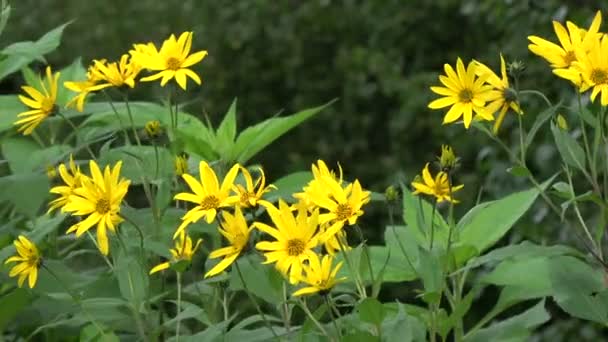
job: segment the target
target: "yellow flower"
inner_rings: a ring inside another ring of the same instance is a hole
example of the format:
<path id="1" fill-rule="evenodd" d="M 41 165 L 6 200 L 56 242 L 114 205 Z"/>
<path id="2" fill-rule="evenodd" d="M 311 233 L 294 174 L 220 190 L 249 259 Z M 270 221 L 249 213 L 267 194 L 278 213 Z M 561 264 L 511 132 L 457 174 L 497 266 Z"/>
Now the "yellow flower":
<path id="1" fill-rule="evenodd" d="M 94 62 L 96 69 L 97 75 L 102 83 L 98 86 L 103 86 L 107 85 L 117 87 L 121 87 L 125 85 L 129 86 L 130 88 L 134 88 L 135 84 L 135 79 L 141 70 L 140 66 L 133 62 L 132 58 L 128 54 L 124 54 L 118 63 L 116 62 L 108 63 L 104 60 L 98 60 Z"/>
<path id="2" fill-rule="evenodd" d="M 588 31 L 580 28 L 570 21 L 566 23 L 567 29 L 559 22 L 553 21 L 554 30 L 560 42 L 561 46 L 546 40 L 537 36 L 529 36 L 528 39 L 532 42 L 528 47 L 531 52 L 543 58 L 548 61 L 553 69 L 568 69 L 577 58 L 575 50 L 581 48 L 586 51 L 590 49 L 592 44 L 592 40 L 596 39 L 602 34 L 598 33 L 601 22 L 601 14 L 599 10 L 595 16 L 591 25 Z"/>
<path id="3" fill-rule="evenodd" d="M 145 124 L 144 129 L 148 137 L 151 139 L 157 138 L 162 135 L 163 131 L 160 121 L 156 120 L 151 120 L 153 121 L 149 121 Z"/>
<path id="4" fill-rule="evenodd" d="M 209 258 L 212 259 L 222 257 L 225 258 L 216 265 L 204 275 L 205 278 L 219 274 L 234 262 L 246 247 L 249 240 L 249 234 L 253 227 L 248 227 L 246 220 L 242 213 L 241 209 L 237 205 L 234 215 L 227 212 L 223 212 L 223 221 L 220 228 L 217 230 L 230 242 L 230 246 L 225 247 L 214 250 L 209 254 Z"/>
<path id="5" fill-rule="evenodd" d="M 569 69 L 556 71 L 555 73 L 564 78 L 574 81 L 580 78 L 584 81 L 579 85 L 579 91 L 582 92 L 592 88 L 590 99 L 594 101 L 598 94 L 601 94 L 600 101 L 602 106 L 608 106 L 608 34 L 599 39 L 596 39 L 593 43 L 592 47 L 587 53 L 580 49 L 576 50 L 577 61 L 573 62 L 573 66 Z"/>
<path id="6" fill-rule="evenodd" d="M 92 178 L 85 177 L 81 178 L 82 183 L 82 187 L 75 189 L 74 194 L 69 197 L 68 202 L 63 209 L 77 216 L 89 216 L 82 221 L 71 226 L 66 233 L 76 232 L 76 237 L 79 237 L 87 231 L 94 225 L 97 224 L 97 240 L 99 249 L 103 255 L 107 255 L 109 250 L 107 231 L 115 232 L 117 223 L 118 224 L 124 220 L 119 216 L 120 210 L 120 206 L 124 197 L 127 193 L 130 181 L 120 177 L 120 172 L 122 161 L 117 162 L 113 169 L 106 165 L 103 175 L 96 162 L 92 159 L 89 164 Z"/>
<path id="7" fill-rule="evenodd" d="M 171 266 L 171 262 L 176 263 L 182 261 L 191 261 L 193 256 L 196 252 L 198 248 L 202 241 L 202 239 L 198 239 L 194 246 L 191 238 L 184 232 L 179 234 L 179 239 L 175 243 L 175 247 L 169 251 L 172 255 L 172 260 L 158 264 L 150 270 L 149 274 L 151 274 L 167 269 Z"/>
<path id="8" fill-rule="evenodd" d="M 322 184 L 321 179 L 328 177 L 337 181 L 341 186 L 343 175 L 343 170 L 338 162 L 339 176 L 336 176 L 335 172 L 329 169 L 323 160 L 317 160 L 317 165 L 313 163 L 311 167 L 313 178 L 303 189 L 303 192 L 293 194 L 292 196 L 298 200 L 301 203 L 305 204 L 309 210 L 314 210 L 316 206 L 310 199 L 310 194 L 329 193 L 328 189 Z"/>
<path id="9" fill-rule="evenodd" d="M 346 277 L 336 278 L 338 272 L 342 265 L 341 260 L 332 270 L 333 258 L 327 254 L 320 260 L 318 255 L 314 253 L 314 257 L 310 257 L 308 265 L 303 265 L 304 275 L 300 277 L 299 281 L 303 282 L 309 285 L 300 289 L 293 293 L 294 296 L 308 295 L 318 293 L 322 294 L 327 293 L 338 283 L 346 280 Z"/>
<path id="10" fill-rule="evenodd" d="M 488 100 L 490 102 L 486 107 L 486 111 L 491 114 L 499 112 L 498 116 L 494 124 L 493 131 L 496 134 L 505 117 L 507 111 L 510 107 L 515 113 L 522 115 L 523 113 L 517 101 L 517 96 L 514 90 L 510 88 L 505 61 L 501 53 L 500 57 L 501 63 L 501 77 L 497 76 L 489 67 L 477 61 L 474 61 L 476 65 L 476 72 L 478 75 L 487 77 L 486 82 L 492 86 L 491 94 Z"/>
<path id="11" fill-rule="evenodd" d="M 9 258 L 5 261 L 5 265 L 12 262 L 18 262 L 11 270 L 9 274 L 10 277 L 14 277 L 19 276 L 18 281 L 18 287 L 22 286 L 26 278 L 28 278 L 28 284 L 30 288 L 34 287 L 36 283 L 38 274 L 38 269 L 41 264 L 41 258 L 37 247 L 29 240 L 25 236 L 21 235 L 14 241 L 14 245 L 18 254 Z"/>
<path id="12" fill-rule="evenodd" d="M 97 84 L 102 80 L 102 76 L 96 65 L 97 62 L 106 63 L 105 59 L 101 60 L 94 60 L 92 65 L 89 66 L 87 72 L 87 79 L 84 81 L 68 81 L 64 82 L 64 87 L 78 94 L 67 103 L 66 107 L 70 108 L 75 106 L 80 113 L 84 110 L 84 102 L 88 94 L 111 86 L 111 83 Z"/>
<path id="13" fill-rule="evenodd" d="M 230 191 L 239 170 L 240 164 L 235 164 L 226 175 L 220 187 L 218 179 L 215 173 L 205 161 L 201 161 L 199 165 L 200 182 L 191 175 L 184 173 L 182 177 L 188 185 L 193 193 L 182 192 L 174 196 L 174 200 L 181 200 L 198 204 L 194 208 L 187 212 L 182 218 L 182 223 L 178 228 L 175 234 L 175 237 L 186 228 L 189 224 L 196 222 L 205 216 L 207 223 L 211 223 L 215 219 L 217 212 L 220 208 L 232 206 L 239 201 L 238 196 L 230 195 Z"/>
<path id="14" fill-rule="evenodd" d="M 331 223 L 331 226 L 321 235 L 321 239 L 324 241 L 334 236 L 343 228 L 345 224 L 352 225 L 356 223 L 358 217 L 364 214 L 361 207 L 370 201 L 370 192 L 363 190 L 358 180 L 357 180 L 343 188 L 336 179 L 328 177 L 324 177 L 319 180 L 323 191 L 309 193 L 310 201 L 319 207 L 329 211 L 329 212 L 319 214 L 319 220 L 320 224 Z"/>
<path id="15" fill-rule="evenodd" d="M 144 68 L 159 72 L 153 75 L 142 78 L 141 81 L 152 81 L 161 78 L 161 86 L 165 86 L 168 81 L 174 78 L 180 87 L 185 90 L 187 85 L 187 76 L 200 85 L 202 81 L 197 74 L 189 68 L 200 61 L 207 55 L 207 51 L 200 51 L 190 54 L 193 32 L 185 32 L 180 35 L 178 39 L 172 34 L 168 39 L 164 41 L 159 51 L 157 51 L 155 46 L 139 44 L 135 46 L 135 50 L 131 51 L 132 55 L 136 62 Z"/>
<path id="16" fill-rule="evenodd" d="M 344 230 L 339 230 L 336 234 L 324 240 L 323 245 L 324 248 L 327 253 L 332 256 L 341 251 L 341 249 L 347 250 L 351 249 L 346 242 L 346 234 Z M 331 225 L 331 224 L 328 223 L 319 225 L 319 236 L 323 236 L 324 234 Z M 342 243 L 342 246 L 339 245 Z"/>
<path id="17" fill-rule="evenodd" d="M 318 239 L 315 234 L 318 227 L 318 211 L 314 211 L 310 217 L 304 207 L 299 207 L 296 218 L 290 208 L 283 200 L 279 200 L 279 209 L 271 204 L 264 205 L 275 227 L 259 222 L 255 222 L 253 226 L 263 232 L 268 234 L 273 237 L 276 241 L 261 241 L 256 244 L 256 248 L 263 251 L 266 258 L 265 263 L 276 263 L 276 267 L 284 276 L 288 277 L 291 284 L 296 283 L 302 272 L 302 265 L 313 257 L 316 253 L 312 250 L 318 245 Z"/>
<path id="18" fill-rule="evenodd" d="M 175 157 L 174 162 L 174 166 L 175 172 L 177 176 L 181 176 L 188 171 L 188 156 L 185 154 L 180 154 Z"/>
<path id="19" fill-rule="evenodd" d="M 458 201 L 453 198 L 453 194 L 463 188 L 464 185 L 452 186 L 451 191 L 447 173 L 442 171 L 438 173 L 434 180 L 429 171 L 429 164 L 428 162 L 422 172 L 422 183 L 416 180 L 412 184 L 415 190 L 413 194 L 417 194 L 422 193 L 436 197 L 438 203 L 439 203 L 445 200 L 449 201 L 453 203 L 458 203 Z"/>
<path id="20" fill-rule="evenodd" d="M 58 166 L 58 171 L 65 185 L 56 186 L 50 189 L 50 193 L 58 194 L 60 196 L 49 203 L 49 208 L 47 213 L 51 213 L 55 209 L 64 207 L 68 203 L 70 196 L 74 195 L 74 190 L 82 186 L 82 179 L 88 177 L 81 173 L 79 167 L 75 165 L 72 154 L 71 156 L 70 154 L 69 171 L 64 163 Z"/>
<path id="21" fill-rule="evenodd" d="M 247 168 L 241 167 L 241 171 L 245 179 L 246 186 L 237 183 L 232 189 L 239 195 L 239 205 L 244 208 L 254 207 L 263 202 L 267 202 L 261 198 L 265 193 L 277 188 L 273 185 L 266 186 L 265 177 L 262 168 L 257 168 L 261 176 L 256 181 L 254 185 L 252 177 Z"/>
<path id="22" fill-rule="evenodd" d="M 451 106 L 444 118 L 443 124 L 451 123 L 463 116 L 464 126 L 468 129 L 473 119 L 473 113 L 476 113 L 475 119 L 479 118 L 491 121 L 495 118 L 486 110 L 485 105 L 491 98 L 490 86 L 485 84 L 485 77 L 476 76 L 476 67 L 474 62 L 470 62 L 466 69 L 462 60 L 458 58 L 456 66 L 456 71 L 448 64 L 443 65 L 446 75 L 440 75 L 439 80 L 445 87 L 435 86 L 430 88 L 434 93 L 444 96 L 431 102 L 428 107 L 432 109 L 437 109 Z"/>
<path id="23" fill-rule="evenodd" d="M 37 126 L 49 116 L 55 113 L 56 109 L 57 87 L 58 80 L 60 76 L 59 72 L 53 74 L 49 65 L 46 69 L 46 80 L 40 79 L 40 90 L 34 88 L 30 86 L 22 86 L 22 90 L 26 92 L 29 97 L 22 95 L 18 96 L 22 103 L 32 110 L 23 112 L 17 115 L 22 119 L 17 120 L 13 125 L 20 125 L 18 131 L 25 135 L 30 135 Z"/>

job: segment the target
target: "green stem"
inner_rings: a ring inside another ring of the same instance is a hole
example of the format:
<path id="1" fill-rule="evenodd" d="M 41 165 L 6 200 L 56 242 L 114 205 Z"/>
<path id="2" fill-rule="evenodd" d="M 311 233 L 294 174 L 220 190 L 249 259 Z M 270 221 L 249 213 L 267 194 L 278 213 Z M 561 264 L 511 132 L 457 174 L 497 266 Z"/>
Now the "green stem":
<path id="1" fill-rule="evenodd" d="M 542 92 L 535 90 L 520 90 L 522 91 L 518 91 L 518 95 L 534 95 L 539 97 L 543 99 L 548 106 L 551 107 L 553 106 L 551 102 Z"/>
<path id="2" fill-rule="evenodd" d="M 76 136 L 78 136 L 79 130 L 77 126 L 68 118 L 59 111 L 56 113 L 71 127 L 74 132 Z M 91 158 L 92 159 L 96 159 L 94 152 L 93 152 L 88 144 L 84 145 L 88 152 Z"/>
<path id="3" fill-rule="evenodd" d="M 388 205 L 389 219 L 389 223 L 392 229 L 393 233 L 396 238 L 397 243 L 409 266 L 418 278 L 418 274 L 416 269 L 411 261 L 407 252 L 400 239 L 398 238 L 394 222 L 393 211 L 392 207 L 389 203 Z"/>
<path id="4" fill-rule="evenodd" d="M 355 229 L 357 232 L 359 236 L 360 241 L 362 245 L 363 251 L 364 251 L 366 256 L 367 264 L 369 270 L 371 283 L 372 285 L 375 284 L 373 268 L 370 260 L 371 256 L 363 234 L 362 230 L 358 224 L 355 224 Z"/>
<path id="5" fill-rule="evenodd" d="M 592 179 L 597 180 L 597 172 L 596 165 L 592 164 L 592 158 L 590 148 L 586 131 L 585 123 L 582 116 L 582 107 L 581 94 L 577 90 L 577 99 L 579 114 L 578 116 L 580 123 L 583 136 L 584 147 L 586 159 L 590 165 Z"/>
<path id="6" fill-rule="evenodd" d="M 275 331 L 265 315 L 261 309 L 259 305 L 251 293 L 245 281 L 239 266 L 238 261 L 233 264 L 235 267 L 244 289 L 253 305 L 254 305 L 258 313 L 264 322 L 267 327 L 272 333 L 276 340 L 279 340 L 279 337 Z"/>
<path id="7" fill-rule="evenodd" d="M 125 105 L 127 109 L 127 111 L 131 126 L 136 142 L 138 146 L 141 146 L 141 142 L 135 126 L 132 114 L 129 103 L 128 93 L 124 93 L 123 98 L 124 96 Z"/>
<path id="8" fill-rule="evenodd" d="M 88 236 L 91 240 L 99 252 L 99 246 L 96 240 L 90 232 L 88 229 L 86 232 Z M 112 264 L 107 257 L 107 256 L 101 253 L 100 253 L 102 256 L 104 260 L 109 267 L 112 272 L 114 271 L 114 268 Z"/>
<path id="9" fill-rule="evenodd" d="M 342 340 L 342 335 L 340 330 L 337 324 L 336 319 L 333 313 L 333 306 L 330 301 L 329 294 L 327 294 L 323 296 L 325 300 L 325 302 L 329 311 L 330 317 L 332 321 L 335 331 L 336 329 L 336 333 L 338 336 L 338 340 Z"/>
<path id="10" fill-rule="evenodd" d="M 181 298 L 182 280 L 181 276 L 182 276 L 181 272 L 176 272 L 177 276 L 177 307 L 176 328 L 176 332 L 175 336 L 176 342 L 179 342 L 180 333 L 181 317 L 180 312 L 181 314 Z"/>
<path id="11" fill-rule="evenodd" d="M 517 115 L 519 128 L 520 151 L 520 155 L 521 161 L 522 166 L 526 167 L 526 164 L 524 138 L 525 132 L 523 126 L 523 122 L 522 115 Z"/>
<path id="12" fill-rule="evenodd" d="M 348 268 L 350 272 L 353 276 L 355 281 L 355 284 L 359 293 L 360 299 L 363 299 L 367 297 L 366 291 L 364 287 L 362 286 L 358 271 L 354 269 L 350 259 L 346 252 L 344 245 L 343 239 L 341 237 L 337 236 L 338 243 L 343 256 Z"/>
<path id="13" fill-rule="evenodd" d="M 137 223 L 126 216 L 121 214 L 119 216 L 123 219 L 129 223 L 135 228 L 138 233 L 140 240 L 140 253 L 142 253 L 142 259 L 143 261 L 144 245 L 144 236 L 143 232 Z"/>
<path id="14" fill-rule="evenodd" d="M 285 280 L 284 282 L 283 280 L 282 285 L 283 300 L 282 307 L 282 311 L 284 324 L 288 337 L 290 334 L 291 326 L 290 321 L 291 317 L 288 306 L 287 297 L 287 288 Z"/>
<path id="15" fill-rule="evenodd" d="M 299 302 L 301 307 L 306 314 L 325 337 L 326 336 L 330 341 L 334 341 L 334 338 L 330 335 L 328 333 L 321 323 L 317 320 L 307 306 L 306 301 L 303 299 L 299 298 Z"/>
<path id="16" fill-rule="evenodd" d="M 126 145 L 131 145 L 131 143 L 129 137 L 120 117 L 120 116 L 114 104 L 112 99 L 109 95 L 105 90 L 102 90 L 103 94 L 105 95 L 107 99 L 109 104 L 117 118 L 119 125 L 120 129 L 123 133 Z"/>
<path id="17" fill-rule="evenodd" d="M 435 199 L 433 205 L 431 220 L 431 231 L 429 247 L 429 251 L 432 251 L 434 242 L 434 233 L 435 229 L 434 224 L 434 219 L 437 206 L 437 199 Z"/>

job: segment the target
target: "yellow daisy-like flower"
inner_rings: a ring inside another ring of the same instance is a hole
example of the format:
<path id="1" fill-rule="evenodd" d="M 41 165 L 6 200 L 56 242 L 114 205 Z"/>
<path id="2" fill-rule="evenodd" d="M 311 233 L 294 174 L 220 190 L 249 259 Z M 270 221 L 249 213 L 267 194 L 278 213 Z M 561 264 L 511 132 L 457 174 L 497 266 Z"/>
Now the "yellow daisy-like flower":
<path id="1" fill-rule="evenodd" d="M 445 200 L 449 201 L 453 203 L 458 203 L 458 201 L 453 198 L 453 194 L 463 188 L 464 185 L 452 186 L 451 191 L 448 178 L 448 174 L 442 171 L 438 173 L 434 180 L 429 171 L 429 164 L 428 162 L 422 172 L 422 182 L 419 181 L 419 178 L 411 183 L 415 190 L 413 194 L 417 194 L 422 193 L 436 197 L 438 203 L 442 202 Z"/>
<path id="2" fill-rule="evenodd" d="M 352 225 L 356 223 L 358 217 L 363 214 L 362 206 L 366 204 L 370 201 L 370 192 L 363 190 L 358 180 L 357 180 L 343 188 L 336 179 L 328 177 L 324 177 L 319 180 L 324 190 L 320 192 L 312 192 L 309 194 L 311 202 L 321 208 L 330 212 L 320 214 L 319 217 L 320 224 L 332 223 L 320 237 L 324 241 L 334 236 L 343 228 L 345 224 Z"/>
<path id="3" fill-rule="evenodd" d="M 28 278 L 28 286 L 33 289 L 37 281 L 38 271 L 42 261 L 37 247 L 29 240 L 25 236 L 21 235 L 14 241 L 14 245 L 18 254 L 9 258 L 5 261 L 5 265 L 12 262 L 18 262 L 11 270 L 9 274 L 10 277 L 14 277 L 19 276 L 18 281 L 18 287 L 22 286 L 26 278 Z"/>
<path id="4" fill-rule="evenodd" d="M 182 192 L 174 196 L 174 200 L 181 200 L 198 204 L 194 208 L 187 212 L 182 218 L 182 223 L 176 231 L 175 236 L 182 232 L 189 224 L 196 222 L 202 218 L 205 217 L 207 223 L 211 223 L 216 217 L 218 210 L 223 207 L 230 207 L 239 202 L 239 196 L 229 194 L 232 188 L 240 167 L 240 164 L 235 164 L 227 173 L 220 187 L 218 179 L 215 173 L 212 169 L 205 161 L 200 161 L 199 166 L 200 181 L 185 172 L 182 177 L 188 185 L 193 193 Z"/>
<path id="5" fill-rule="evenodd" d="M 84 102 L 86 98 L 90 93 L 112 86 L 110 83 L 100 84 L 99 83 L 102 79 L 102 75 L 97 67 L 97 63 L 106 63 L 105 59 L 100 60 L 94 60 L 92 65 L 89 66 L 87 70 L 87 79 L 84 81 L 68 81 L 64 82 L 64 87 L 78 94 L 67 102 L 66 107 L 71 108 L 75 106 L 80 113 L 84 110 Z"/>
<path id="6" fill-rule="evenodd" d="M 319 293 L 324 294 L 328 293 L 335 285 L 347 279 L 346 277 L 336 278 L 338 272 L 342 265 L 341 260 L 332 270 L 333 259 L 330 255 L 326 255 L 320 260 L 319 256 L 315 253 L 314 257 L 311 257 L 307 265 L 303 265 L 304 274 L 300 277 L 299 281 L 308 284 L 308 286 L 302 288 L 293 293 L 293 296 L 299 296 Z"/>
<path id="7" fill-rule="evenodd" d="M 140 66 L 133 62 L 133 60 L 128 54 L 124 54 L 118 63 L 116 62 L 109 63 L 104 60 L 99 61 L 94 61 L 98 76 L 102 83 L 98 86 L 103 86 L 107 85 L 117 87 L 121 87 L 125 85 L 133 89 L 135 85 L 135 79 L 141 70 Z"/>
<path id="8" fill-rule="evenodd" d="M 49 116 L 55 113 L 56 109 L 57 89 L 58 80 L 60 76 L 59 72 L 53 74 L 49 65 L 46 69 L 46 76 L 45 80 L 40 79 L 40 90 L 36 89 L 30 86 L 22 86 L 22 90 L 26 92 L 29 97 L 22 95 L 18 96 L 22 103 L 32 109 L 18 114 L 19 119 L 13 123 L 20 126 L 17 130 L 24 135 L 30 135 L 37 126 Z"/>
<path id="9" fill-rule="evenodd" d="M 150 270 L 149 274 L 151 274 L 167 269 L 171 266 L 171 263 L 176 263 L 182 261 L 191 261 L 193 256 L 196 252 L 200 245 L 203 239 L 198 239 L 195 245 L 191 238 L 184 232 L 180 233 L 177 241 L 175 241 L 175 247 L 169 251 L 172 255 L 172 260 L 158 264 Z"/>
<path id="10" fill-rule="evenodd" d="M 265 193 L 277 188 L 273 185 L 266 186 L 265 176 L 262 168 L 258 168 L 260 176 L 254 184 L 252 177 L 248 170 L 241 166 L 241 172 L 245 179 L 246 186 L 237 183 L 232 189 L 239 195 L 239 205 L 244 208 L 255 207 L 259 204 L 266 201 L 261 198 Z"/>
<path id="11" fill-rule="evenodd" d="M 591 47 L 593 40 L 599 38 L 602 34 L 598 32 L 601 24 L 601 14 L 599 10 L 595 16 L 589 30 L 585 31 L 570 21 L 566 23 L 567 29 L 559 22 L 553 20 L 553 27 L 561 46 L 534 35 L 528 37 L 531 43 L 528 47 L 531 52 L 543 58 L 548 61 L 553 69 L 568 69 L 577 58 L 575 50 L 581 48 L 587 52 Z"/>
<path id="12" fill-rule="evenodd" d="M 70 156 L 69 171 L 65 164 L 61 164 L 58 168 L 59 174 L 65 185 L 56 186 L 50 189 L 50 193 L 58 194 L 59 197 L 51 201 L 47 213 L 50 213 L 56 209 L 64 207 L 68 203 L 70 196 L 74 195 L 74 190 L 82 186 L 82 179 L 88 177 L 81 173 L 79 167 L 75 163 L 71 154 Z"/>
<path id="13" fill-rule="evenodd" d="M 249 235 L 253 227 L 248 227 L 246 220 L 242 213 L 241 209 L 237 205 L 234 215 L 227 212 L 223 212 L 223 221 L 220 228 L 217 230 L 230 242 L 230 246 L 225 247 L 214 250 L 209 254 L 209 258 L 213 259 L 222 257 L 225 258 L 216 265 L 204 275 L 205 278 L 219 274 L 232 264 L 233 264 L 238 257 L 247 246 L 249 239 Z"/>
<path id="14" fill-rule="evenodd" d="M 123 221 L 119 214 L 122 201 L 128 190 L 130 181 L 120 177 L 120 172 L 122 161 L 117 162 L 113 168 L 106 166 L 103 174 L 95 161 L 91 160 L 89 164 L 92 178 L 85 177 L 81 178 L 82 186 L 74 190 L 74 194 L 69 197 L 67 204 L 63 207 L 64 211 L 71 212 L 73 215 L 84 216 L 88 215 L 86 219 L 73 225 L 67 230 L 66 234 L 76 231 L 76 237 L 79 237 L 87 231 L 94 225 L 97 224 L 97 240 L 100 251 L 103 255 L 108 255 L 109 249 L 107 230 L 115 232 L 116 226 Z"/>
<path id="15" fill-rule="evenodd" d="M 180 154 L 175 157 L 174 162 L 174 167 L 175 173 L 177 176 L 181 176 L 187 172 L 188 170 L 188 156 L 185 154 Z"/>
<path id="16" fill-rule="evenodd" d="M 508 109 L 510 108 L 517 114 L 522 115 L 523 113 L 517 101 L 517 97 L 515 91 L 510 88 L 505 61 L 501 53 L 500 57 L 501 63 L 501 77 L 497 76 L 489 67 L 477 61 L 474 61 L 476 65 L 476 72 L 478 75 L 486 77 L 486 82 L 492 86 L 492 90 L 490 91 L 489 102 L 486 107 L 486 111 L 492 114 L 499 112 L 494 124 L 493 129 L 494 134 L 496 134 L 503 121 Z"/>
<path id="17" fill-rule="evenodd" d="M 464 126 L 468 129 L 473 119 L 474 112 L 476 117 L 490 121 L 494 120 L 493 114 L 486 110 L 485 105 L 491 98 L 491 86 L 485 84 L 486 77 L 476 75 L 476 66 L 474 62 L 470 62 L 466 68 L 459 57 L 456 64 L 456 71 L 448 64 L 443 65 L 446 75 L 440 75 L 439 80 L 444 86 L 434 86 L 430 88 L 434 93 L 444 96 L 431 102 L 428 107 L 432 109 L 438 109 L 447 107 L 451 107 L 444 117 L 443 124 L 453 123 L 462 116 L 464 122 Z"/>
<path id="18" fill-rule="evenodd" d="M 303 203 L 310 210 L 314 210 L 317 206 L 310 199 L 310 194 L 318 194 L 324 192 L 329 193 L 328 189 L 324 186 L 320 180 L 326 177 L 334 179 L 341 185 L 343 176 L 343 171 L 339 163 L 338 164 L 339 173 L 337 176 L 334 171 L 329 169 L 323 160 L 317 160 L 317 164 L 312 163 L 311 170 L 314 178 L 303 188 L 303 192 L 293 194 L 292 196 L 299 201 L 298 205 Z"/>
<path id="19" fill-rule="evenodd" d="M 200 51 L 190 54 L 193 32 L 184 32 L 177 38 L 172 34 L 168 39 L 164 41 L 159 51 L 157 51 L 155 46 L 139 44 L 135 46 L 135 50 L 131 51 L 132 55 L 136 62 L 144 68 L 159 72 L 153 75 L 142 78 L 141 81 L 153 81 L 161 78 L 161 86 L 165 86 L 169 80 L 174 79 L 182 89 L 186 90 L 187 82 L 187 76 L 200 85 L 202 81 L 197 74 L 189 68 L 203 59 L 207 55 L 207 51 Z"/>
<path id="20" fill-rule="evenodd" d="M 572 81 L 582 78 L 583 81 L 579 88 L 580 93 L 592 88 L 590 97 L 593 102 L 599 93 L 601 94 L 600 99 L 601 106 L 608 106 L 608 35 L 605 35 L 600 39 L 595 40 L 593 46 L 589 51 L 585 52 L 581 49 L 576 50 L 577 61 L 573 62 L 573 66 L 569 69 L 556 71 L 556 74 Z"/>
<path id="21" fill-rule="evenodd" d="M 346 232 L 343 230 L 339 230 L 336 234 L 324 240 L 323 245 L 324 248 L 327 253 L 332 256 L 341 251 L 342 249 L 347 250 L 352 249 L 346 243 Z M 324 234 L 331 225 L 332 224 L 327 223 L 320 225 L 319 231 L 319 236 L 323 236 Z M 342 246 L 340 245 L 342 240 Z"/>
<path id="22" fill-rule="evenodd" d="M 313 249 L 317 246 L 319 241 L 316 235 L 318 224 L 318 212 L 314 211 L 310 217 L 304 207 L 300 207 L 295 218 L 291 209 L 283 200 L 279 200 L 279 209 L 271 204 L 264 205 L 275 227 L 259 222 L 255 222 L 253 226 L 263 232 L 268 234 L 273 237 L 276 241 L 261 241 L 256 244 L 257 249 L 263 251 L 266 258 L 265 263 L 276 263 L 276 267 L 284 276 L 288 277 L 291 283 L 295 284 L 301 275 L 303 264 L 315 256 Z"/>

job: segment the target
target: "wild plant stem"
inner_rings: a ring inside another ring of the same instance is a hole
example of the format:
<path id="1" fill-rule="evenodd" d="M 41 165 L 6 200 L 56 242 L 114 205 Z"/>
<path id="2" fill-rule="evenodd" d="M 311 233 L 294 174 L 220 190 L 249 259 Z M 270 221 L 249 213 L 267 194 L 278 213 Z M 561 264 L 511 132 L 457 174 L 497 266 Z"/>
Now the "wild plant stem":
<path id="1" fill-rule="evenodd" d="M 123 98 L 124 96 L 125 105 L 127 109 L 127 111 L 131 126 L 136 142 L 138 146 L 141 146 L 141 142 L 135 126 L 132 114 L 129 103 L 128 93 L 124 93 Z"/>
<path id="2" fill-rule="evenodd" d="M 177 307 L 176 328 L 176 332 L 175 336 L 176 342 L 179 342 L 180 333 L 181 317 L 180 312 L 181 314 L 181 300 L 182 276 L 181 272 L 176 272 L 177 280 Z"/>
<path id="3" fill-rule="evenodd" d="M 79 131 L 78 127 L 68 118 L 59 111 L 57 113 L 72 129 L 76 135 L 77 137 Z M 96 159 L 94 152 L 93 152 L 88 144 L 85 144 L 85 146 L 87 150 L 90 155 L 91 159 Z"/>
<path id="4" fill-rule="evenodd" d="M 302 299 L 298 299 L 301 305 L 301 307 L 307 315 L 315 325 L 321 332 L 324 335 L 331 341 L 335 341 L 333 337 L 330 335 L 328 333 L 321 323 L 317 320 L 307 306 L 306 301 Z"/>

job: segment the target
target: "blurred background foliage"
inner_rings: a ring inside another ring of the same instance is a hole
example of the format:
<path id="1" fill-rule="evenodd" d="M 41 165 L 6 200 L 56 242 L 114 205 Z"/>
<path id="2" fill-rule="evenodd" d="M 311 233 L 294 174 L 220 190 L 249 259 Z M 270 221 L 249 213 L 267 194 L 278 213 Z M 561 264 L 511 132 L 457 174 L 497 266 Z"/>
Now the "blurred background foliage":
<path id="1" fill-rule="evenodd" d="M 433 161 L 442 144 L 452 144 L 463 162 L 457 180 L 465 185 L 459 210 L 464 213 L 477 199 L 490 200 L 531 185 L 505 171 L 511 166 L 505 153 L 480 132 L 464 129 L 462 125 L 441 126 L 443 112 L 426 109 L 433 96 L 428 87 L 436 84 L 444 63 L 454 64 L 457 57 L 480 60 L 498 70 L 500 51 L 508 61 L 522 60 L 527 66 L 520 88 L 542 90 L 556 103 L 561 96 L 569 104 L 574 94 L 566 82 L 553 77 L 546 63 L 528 52 L 527 36 L 532 34 L 556 41 L 551 21 L 568 19 L 587 28 L 595 11 L 601 9 L 608 20 L 608 3 L 604 1 L 450 0 L 416 1 L 389 0 L 381 1 L 290 1 L 256 0 L 232 2 L 183 0 L 97 1 L 64 0 L 60 1 L 21 0 L 10 3 L 14 10 L 0 43 L 4 46 L 16 41 L 36 39 L 49 30 L 65 22 L 74 20 L 66 30 L 60 48 L 48 56 L 48 62 L 57 67 L 66 66 L 80 55 L 85 65 L 95 58 L 117 59 L 135 43 L 149 41 L 160 42 L 170 34 L 194 30 L 194 49 L 206 49 L 210 54 L 198 69 L 203 75 L 203 87 L 190 89 L 181 100 L 189 112 L 202 116 L 207 115 L 216 126 L 234 97 L 238 97 L 240 129 L 280 112 L 289 113 L 339 98 L 338 102 L 270 147 L 254 161 L 264 166 L 271 179 L 296 171 L 309 169 L 311 163 L 320 157 L 330 164 L 340 161 L 348 179 L 358 177 L 367 188 L 381 193 L 390 184 L 399 181 L 409 182 L 428 161 Z M 541 242 L 574 241 L 567 232 L 560 229 L 559 220 L 548 213 L 543 203 L 538 203 L 508 238 L 511 242 L 525 238 Z M 528 155 L 529 168 L 541 179 L 546 179 L 559 168 L 559 158 L 547 128 L 539 134 Z M 594 329 L 566 322 L 546 329 L 536 337 L 566 341 L 572 336 L 595 338 Z M 371 208 L 363 223 L 375 243 L 382 237 L 385 207 Z M 509 146 L 515 147 L 518 140 L 515 117 L 509 116 L 498 134 Z M 524 126 L 529 127 L 544 107 L 537 99 L 527 97 L 524 101 Z M 3 93 L 16 93 L 23 81 L 17 74 L 0 85 Z M 150 85 L 138 89 L 139 99 L 156 99 L 166 93 L 154 93 Z"/>

